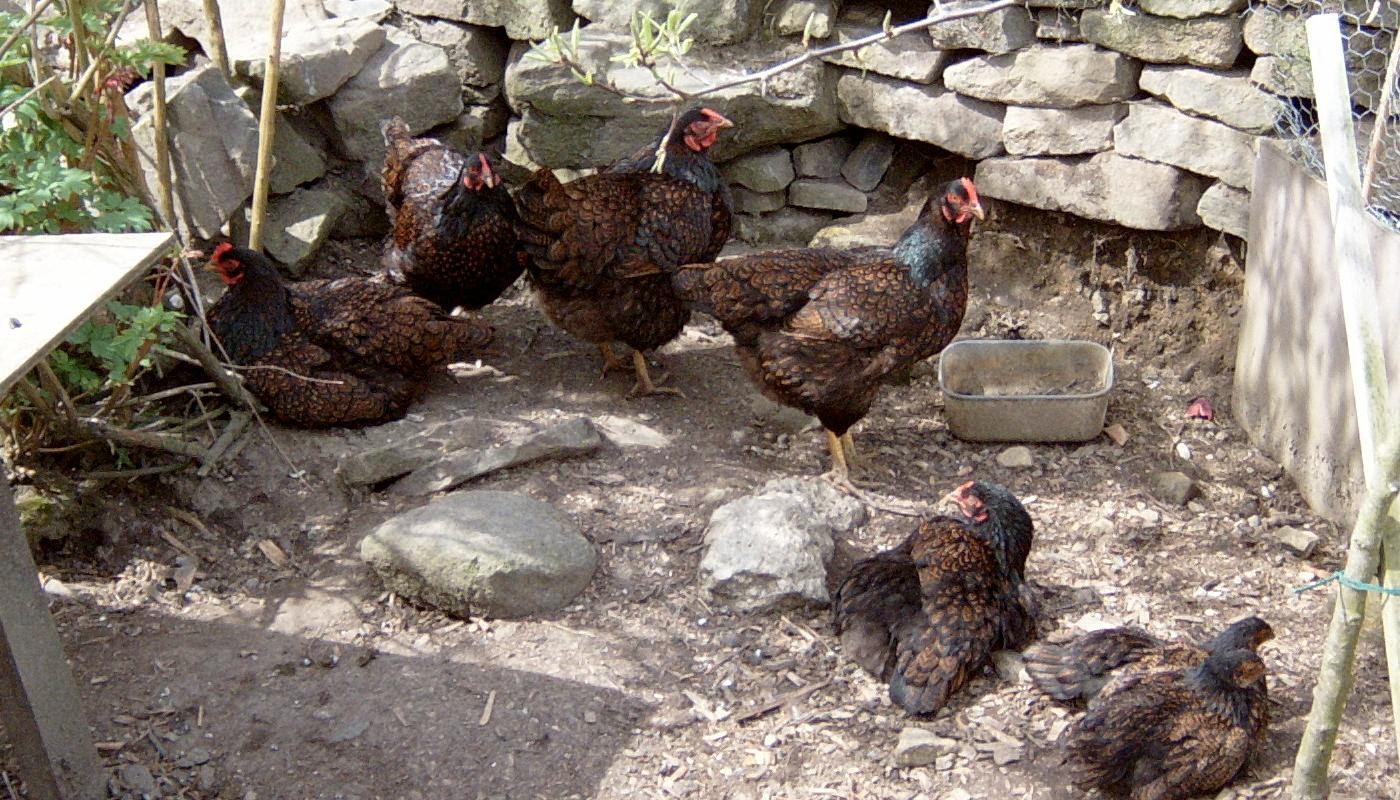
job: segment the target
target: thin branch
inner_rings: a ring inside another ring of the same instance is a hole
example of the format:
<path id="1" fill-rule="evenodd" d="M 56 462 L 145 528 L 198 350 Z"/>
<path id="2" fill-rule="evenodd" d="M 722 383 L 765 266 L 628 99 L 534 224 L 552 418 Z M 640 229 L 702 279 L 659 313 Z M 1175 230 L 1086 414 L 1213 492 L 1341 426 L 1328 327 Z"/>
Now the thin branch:
<path id="1" fill-rule="evenodd" d="M 227 50 L 218 0 L 203 0 L 203 8 L 209 31 L 211 50 L 210 54 L 216 65 L 227 79 L 231 80 L 233 76 Z"/>
<path id="2" fill-rule="evenodd" d="M 88 67 L 74 84 L 69 96 L 69 105 L 73 105 L 81 97 L 100 66 L 106 53 L 113 47 L 120 30 L 123 26 L 130 11 L 135 8 L 135 2 L 124 2 L 111 23 L 108 30 L 108 34 L 103 43 L 101 51 L 95 55 Z"/>
<path id="3" fill-rule="evenodd" d="M 238 371 L 269 371 L 281 373 L 309 383 L 338 386 L 343 384 L 343 381 L 334 379 L 321 379 L 301 374 L 286 368 L 274 365 L 244 365 L 228 364 L 229 368 Z"/>
<path id="4" fill-rule="evenodd" d="M 164 62 L 156 61 L 153 65 L 152 79 L 153 83 L 153 127 L 160 209 L 168 229 L 175 230 L 177 225 L 171 182 L 171 170 L 167 132 L 165 80 L 166 71 Z M 148 31 L 151 41 L 159 41 L 161 36 L 159 9 L 157 0 L 144 0 Z"/>
<path id="5" fill-rule="evenodd" d="M 261 252 L 262 247 L 262 231 L 265 220 L 277 116 L 276 98 L 278 91 L 282 30 L 285 5 L 285 0 L 273 0 L 270 18 L 269 49 L 265 62 L 259 122 L 259 143 L 252 200 L 251 223 L 248 246 L 252 250 Z"/>
<path id="6" fill-rule="evenodd" d="M 156 450 L 197 459 L 202 462 L 208 458 L 208 451 L 202 446 L 173 437 L 155 433 L 147 433 L 124 428 L 93 418 L 77 420 L 75 432 L 118 444 Z"/>
<path id="7" fill-rule="evenodd" d="M 17 40 L 26 33 L 39 17 L 51 4 L 53 0 L 41 0 L 33 9 L 20 23 L 16 29 L 0 45 L 0 57 L 2 57 Z"/>
<path id="8" fill-rule="evenodd" d="M 224 366 L 209 349 L 204 346 L 187 326 L 177 325 L 174 331 L 176 340 L 181 346 L 186 354 L 194 358 L 200 364 L 228 398 L 241 407 L 252 410 L 256 410 L 256 403 L 237 379 Z"/>
<path id="9" fill-rule="evenodd" d="M 0 120 L 1 120 L 19 106 L 54 82 L 60 76 L 52 75 L 38 85 L 32 88 L 20 97 L 0 111 Z"/>

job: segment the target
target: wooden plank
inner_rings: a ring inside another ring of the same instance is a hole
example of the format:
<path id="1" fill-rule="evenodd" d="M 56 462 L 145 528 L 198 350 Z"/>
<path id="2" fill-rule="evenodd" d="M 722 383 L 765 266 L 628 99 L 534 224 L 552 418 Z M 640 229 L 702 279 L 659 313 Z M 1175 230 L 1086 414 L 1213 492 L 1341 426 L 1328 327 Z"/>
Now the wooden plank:
<path id="1" fill-rule="evenodd" d="M 128 234 L 72 234 L 48 236 L 0 236 L 0 396 L 6 392 L 87 317 L 143 271 L 153 265 L 174 240 L 173 233 L 163 232 Z"/>
<path id="2" fill-rule="evenodd" d="M 37 578 L 35 566 L 20 526 L 10 485 L 0 477 L 0 707 L 4 713 L 4 724 L 17 758 L 20 772 L 32 800 L 96 800 L 105 796 L 105 783 L 89 731 L 81 712 L 79 696 Z"/>

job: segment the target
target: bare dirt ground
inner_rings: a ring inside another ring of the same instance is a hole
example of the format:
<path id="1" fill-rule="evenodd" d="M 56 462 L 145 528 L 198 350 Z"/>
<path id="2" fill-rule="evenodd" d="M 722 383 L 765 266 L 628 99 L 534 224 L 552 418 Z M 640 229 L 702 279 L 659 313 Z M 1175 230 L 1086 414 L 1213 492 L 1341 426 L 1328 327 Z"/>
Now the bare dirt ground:
<path id="1" fill-rule="evenodd" d="M 823 608 L 740 616 L 708 603 L 695 580 L 703 529 L 713 508 L 776 477 L 816 475 L 827 467 L 823 437 L 757 399 L 716 325 L 700 318 L 659 357 L 687 398 L 623 399 L 631 376 L 599 377 L 597 353 L 549 327 L 527 295 L 488 308 L 499 335 L 485 361 L 505 375 L 443 380 L 401 427 L 469 416 L 510 427 L 579 415 L 627 416 L 671 437 L 668 448 L 605 448 L 592 457 L 520 467 L 470 485 L 521 491 L 563 507 L 599 547 L 601 564 L 589 589 L 562 614 L 518 621 L 452 619 L 388 596 L 356 555 L 359 539 L 388 516 L 422 500 L 347 491 L 331 475 L 336 456 L 386 432 L 274 432 L 301 477 L 257 434 L 222 474 L 201 482 L 186 474 L 143 486 L 113 487 L 89 534 L 41 558 L 41 569 L 70 595 L 53 605 L 104 757 L 123 796 L 207 798 L 913 798 L 1071 798 L 1053 741 L 1073 713 L 990 671 L 932 719 L 913 719 L 888 703 L 883 687 L 842 657 Z M 1310 513 L 1285 475 L 1253 449 L 1228 413 L 1240 272 L 1235 256 L 1202 235 L 1139 235 L 1001 205 L 974 238 L 967 336 L 1082 337 L 1113 345 L 1119 375 L 1108 418 L 1128 431 L 1128 441 L 1032 446 L 1034 467 L 1008 470 L 995 461 L 1004 446 L 965 443 L 948 435 L 932 361 L 886 392 L 855 434 L 881 492 L 904 499 L 931 501 L 970 476 L 1003 482 L 1025 499 L 1038 527 L 1027 575 L 1046 599 L 1046 634 L 1091 615 L 1197 639 L 1248 613 L 1268 618 L 1279 635 L 1265 650 L 1275 719 L 1266 749 L 1224 798 L 1283 797 L 1311 695 L 1331 594 L 1291 590 L 1340 566 L 1345 535 Z M 1372 631 L 1362 646 L 1357 683 L 1334 760 L 1335 798 L 1400 797 L 1383 660 Z M 857 556 L 897 542 L 912 521 L 877 511 L 854 539 L 838 546 L 833 579 Z M 1197 479 L 1203 493 L 1188 507 L 1164 506 L 1148 493 L 1149 474 L 1179 468 Z M 898 767 L 891 752 L 907 725 L 942 736 L 942 751 L 929 767 Z M 1308 562 L 1284 552 L 1272 532 L 1284 524 L 1313 529 L 1323 541 Z M 199 572 L 191 589 L 180 593 L 170 572 L 181 552 L 162 532 L 199 556 Z M 369 268 L 373 248 L 339 247 L 321 265 Z M 1216 421 L 1187 420 L 1185 410 L 1197 395 L 1212 399 Z M 1110 301 L 1107 327 L 1092 319 L 1094 289 Z M 291 562 L 276 566 L 255 545 L 275 541 Z M 176 519 L 170 505 L 194 510 L 200 526 Z"/>

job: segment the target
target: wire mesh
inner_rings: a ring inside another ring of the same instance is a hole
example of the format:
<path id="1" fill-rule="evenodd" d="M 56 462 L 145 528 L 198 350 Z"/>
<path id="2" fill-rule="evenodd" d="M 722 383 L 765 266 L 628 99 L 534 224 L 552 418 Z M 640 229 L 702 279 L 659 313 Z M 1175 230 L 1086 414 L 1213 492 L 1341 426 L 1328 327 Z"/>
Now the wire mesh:
<path id="1" fill-rule="evenodd" d="M 1318 175 L 1323 175 L 1323 163 L 1305 28 L 1306 18 L 1317 13 L 1340 13 L 1355 129 L 1368 210 L 1390 228 L 1400 232 L 1400 114 L 1400 88 L 1397 84 L 1396 32 L 1400 29 L 1400 3 L 1396 0 L 1251 0 L 1244 30 L 1246 46 L 1257 55 L 1251 74 L 1254 82 L 1281 99 L 1281 111 L 1275 129 L 1292 157 Z"/>

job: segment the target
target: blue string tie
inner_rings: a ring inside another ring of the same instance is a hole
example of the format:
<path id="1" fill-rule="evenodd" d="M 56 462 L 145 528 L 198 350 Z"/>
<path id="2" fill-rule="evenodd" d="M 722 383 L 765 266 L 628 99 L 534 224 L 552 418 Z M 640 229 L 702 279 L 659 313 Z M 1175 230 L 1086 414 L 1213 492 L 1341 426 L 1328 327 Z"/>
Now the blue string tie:
<path id="1" fill-rule="evenodd" d="M 1391 588 L 1350 578 L 1340 570 L 1327 577 L 1312 582 L 1292 590 L 1296 595 L 1335 582 L 1354 590 L 1382 594 L 1390 596 L 1400 596 L 1400 588 Z"/>

